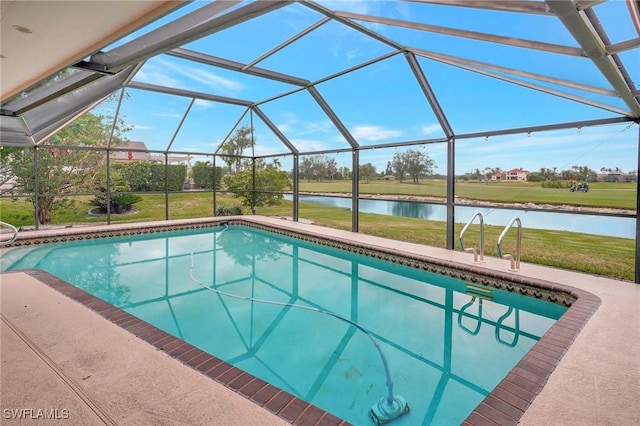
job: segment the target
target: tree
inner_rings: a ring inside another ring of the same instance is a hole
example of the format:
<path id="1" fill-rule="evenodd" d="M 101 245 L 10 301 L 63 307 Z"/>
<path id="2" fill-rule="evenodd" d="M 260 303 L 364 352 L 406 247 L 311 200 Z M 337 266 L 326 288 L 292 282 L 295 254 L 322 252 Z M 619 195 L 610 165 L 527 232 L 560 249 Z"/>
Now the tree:
<path id="1" fill-rule="evenodd" d="M 299 164 L 299 170 L 300 178 L 306 178 L 309 182 L 312 178 L 319 182 L 325 177 L 333 180 L 339 171 L 336 160 L 333 158 L 326 157 L 325 155 L 316 155 L 312 156 L 305 156 Z"/>
<path id="2" fill-rule="evenodd" d="M 350 179 L 351 177 L 351 171 L 348 167 L 344 166 L 338 169 L 338 174 L 339 174 L 341 179 Z"/>
<path id="3" fill-rule="evenodd" d="M 329 180 L 333 180 L 335 175 L 337 172 L 337 163 L 335 159 L 336 158 L 326 158 L 325 163 L 325 167 L 326 175 L 331 179 Z"/>
<path id="4" fill-rule="evenodd" d="M 10 194 L 14 192 L 17 183 L 13 172 L 12 161 L 14 157 L 14 152 L 18 152 L 20 148 L 4 147 L 0 147 L 0 195 Z"/>
<path id="5" fill-rule="evenodd" d="M 402 183 L 405 175 L 411 176 L 413 183 L 419 183 L 419 178 L 425 176 L 431 175 L 433 173 L 434 163 L 432 159 L 424 152 L 417 150 L 408 150 L 401 153 L 397 151 L 394 155 L 391 164 L 396 176 L 397 176 Z"/>
<path id="6" fill-rule="evenodd" d="M 235 131 L 234 135 L 229 138 L 222 146 L 222 151 L 225 155 L 222 156 L 222 158 L 229 168 L 229 173 L 239 172 L 243 153 L 246 148 L 254 147 L 255 141 L 255 137 L 253 137 L 252 130 L 249 126 L 242 126 Z"/>
<path id="7" fill-rule="evenodd" d="M 486 167 L 483 171 L 484 172 L 484 176 L 487 182 L 491 179 L 491 176 L 497 173 L 499 173 L 503 170 L 499 167 L 491 168 L 490 167 Z"/>
<path id="8" fill-rule="evenodd" d="M 576 180 L 579 180 L 587 182 L 590 181 L 595 181 L 597 177 L 597 173 L 593 170 L 586 166 L 579 166 L 575 165 L 571 167 L 575 172 Z"/>
<path id="9" fill-rule="evenodd" d="M 306 177 L 307 181 L 311 181 L 310 180 L 312 176 L 313 164 L 313 158 L 311 157 L 305 156 L 299 164 L 299 174 L 301 179 Z"/>
<path id="10" fill-rule="evenodd" d="M 360 166 L 359 169 L 360 178 L 365 180 L 368 183 L 371 176 L 374 176 L 376 173 L 376 167 L 370 163 L 366 163 L 366 164 Z"/>
<path id="11" fill-rule="evenodd" d="M 73 147 L 87 147 L 106 146 L 111 133 L 112 121 L 111 117 L 91 113 L 87 113 L 79 118 L 38 146 L 30 149 L 16 148 L 7 149 L 7 153 L 3 155 L 3 170 L 11 175 L 15 184 L 14 191 L 23 194 L 29 194 L 29 199 L 35 206 L 37 224 L 50 224 L 54 210 L 68 203 L 66 196 L 80 192 L 93 192 L 97 189 L 95 183 L 101 176 L 106 174 L 106 151 L 91 149 L 73 149 Z M 129 129 L 124 124 L 122 120 L 118 119 L 111 145 L 118 145 L 124 142 L 120 136 Z M 37 163 L 37 174 L 33 169 Z M 38 193 L 36 198 L 36 188 Z"/>
<path id="12" fill-rule="evenodd" d="M 391 161 L 388 161 L 387 164 L 384 175 L 392 175 L 393 173 L 392 165 Z"/>
<path id="13" fill-rule="evenodd" d="M 393 157 L 392 162 L 391 162 L 394 173 L 398 179 L 402 182 L 407 171 L 407 165 L 404 158 L 404 153 L 396 152 Z"/>
<path id="14" fill-rule="evenodd" d="M 403 157 L 407 165 L 407 172 L 412 178 L 414 183 L 419 183 L 419 178 L 423 176 L 427 176 L 432 174 L 434 166 L 434 162 L 427 154 L 417 150 L 409 150 L 404 153 Z"/>
<path id="15" fill-rule="evenodd" d="M 249 161 L 241 163 L 241 169 L 234 175 L 229 174 L 224 176 L 223 181 L 223 185 L 228 191 L 232 192 L 234 197 L 241 200 L 241 204 L 252 209 L 255 213 L 255 207 L 267 205 L 278 205 L 284 197 L 283 191 L 291 189 L 291 182 L 286 172 L 278 169 L 277 165 L 271 164 L 266 164 L 263 159 L 255 160 L 255 202 L 254 204 L 253 180 L 254 174 Z"/>

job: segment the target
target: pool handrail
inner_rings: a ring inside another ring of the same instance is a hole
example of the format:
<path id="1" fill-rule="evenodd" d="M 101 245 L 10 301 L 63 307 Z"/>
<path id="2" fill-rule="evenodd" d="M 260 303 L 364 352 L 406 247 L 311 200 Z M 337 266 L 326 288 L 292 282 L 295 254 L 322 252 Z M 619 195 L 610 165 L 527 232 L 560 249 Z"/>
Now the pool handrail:
<path id="1" fill-rule="evenodd" d="M 465 252 L 472 253 L 474 257 L 474 263 L 484 262 L 484 223 L 483 216 L 480 212 L 476 212 L 466 224 L 460 233 L 459 240 L 459 246 L 461 250 Z M 479 254 L 475 247 L 465 248 L 463 239 L 464 235 L 470 226 L 474 221 L 477 217 L 479 218 L 480 234 L 480 243 Z"/>
<path id="2" fill-rule="evenodd" d="M 482 321 L 483 311 L 483 297 L 473 295 L 470 301 L 466 304 L 462 306 L 458 313 L 458 323 L 459 327 L 468 333 L 474 336 L 478 334 L 481 328 L 483 320 Z M 467 313 L 466 310 L 475 304 L 476 300 L 478 300 L 478 313 L 476 317 L 477 321 L 476 327 L 473 331 L 469 328 L 464 325 L 462 321 L 464 316 L 468 316 L 474 318 L 472 314 Z"/>
<path id="3" fill-rule="evenodd" d="M 501 338 L 501 330 L 506 328 L 503 323 L 514 311 L 514 307 L 508 307 L 507 312 L 500 317 L 496 322 L 495 331 L 495 337 L 498 342 L 509 347 L 513 347 L 517 346 L 520 334 L 520 320 L 519 309 L 515 307 L 515 315 L 513 331 L 514 334 L 512 342 L 509 343 Z"/>
<path id="4" fill-rule="evenodd" d="M 499 237 L 496 250 L 499 257 L 511 260 L 510 261 L 510 271 L 518 271 L 520 268 L 521 242 L 522 236 L 522 223 L 519 217 L 514 217 L 504 229 Z M 511 254 L 503 254 L 502 249 L 502 242 L 508 231 L 510 230 L 514 223 L 517 223 L 516 251 L 515 256 Z"/>
<path id="5" fill-rule="evenodd" d="M 8 223 L 0 221 L 0 227 L 6 227 L 11 229 L 13 233 L 12 237 L 8 240 L 0 240 L 0 246 L 7 245 L 12 243 L 17 239 L 18 235 L 18 229 L 12 225 Z"/>

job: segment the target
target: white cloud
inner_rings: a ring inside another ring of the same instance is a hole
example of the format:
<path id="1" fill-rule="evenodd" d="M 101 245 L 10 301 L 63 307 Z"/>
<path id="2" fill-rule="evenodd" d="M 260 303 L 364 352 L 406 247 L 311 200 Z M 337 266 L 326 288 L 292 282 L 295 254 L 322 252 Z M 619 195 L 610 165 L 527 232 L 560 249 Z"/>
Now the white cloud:
<path id="1" fill-rule="evenodd" d="M 185 87 L 184 78 L 191 80 L 227 95 L 234 95 L 240 92 L 243 88 L 242 83 L 234 80 L 223 77 L 213 72 L 194 66 L 183 64 L 177 64 L 173 61 L 163 58 L 156 57 L 149 61 L 136 75 L 135 80 L 169 87 Z"/>
<path id="2" fill-rule="evenodd" d="M 282 133 L 287 133 L 290 129 L 291 128 L 290 124 L 283 123 L 285 124 L 280 124 L 276 126 Z"/>
<path id="3" fill-rule="evenodd" d="M 140 82 L 151 84 L 168 87 L 180 87 L 180 80 L 174 78 L 162 72 L 153 69 L 153 67 L 144 67 L 135 75 L 134 80 Z"/>
<path id="4" fill-rule="evenodd" d="M 148 130 L 156 128 L 153 126 L 145 125 L 133 124 L 132 127 L 137 130 Z"/>
<path id="5" fill-rule="evenodd" d="M 284 133 L 292 137 L 298 136 L 296 137 L 311 135 L 319 133 L 327 134 L 336 130 L 331 121 L 327 119 L 318 121 L 306 121 L 299 119 L 295 113 L 291 112 L 287 112 L 284 119 L 281 123 L 277 124 L 277 128 Z"/>
<path id="6" fill-rule="evenodd" d="M 185 114 L 177 113 L 162 113 L 158 115 L 161 117 L 168 118 L 180 118 Z"/>
<path id="7" fill-rule="evenodd" d="M 402 136 L 403 132 L 399 130 L 390 129 L 386 129 L 380 126 L 374 125 L 363 125 L 359 126 L 355 126 L 351 131 L 352 136 L 353 135 L 356 140 L 373 141 L 373 142 L 397 137 Z"/>
<path id="8" fill-rule="evenodd" d="M 381 2 L 378 0 L 347 0 L 349 1 L 341 0 L 323 0 L 318 2 L 330 9 L 335 10 L 347 11 L 350 12 L 364 14 L 371 14 L 379 11 Z"/>
<path id="9" fill-rule="evenodd" d="M 294 138 L 290 140 L 294 146 L 301 152 L 323 151 L 332 148 L 326 144 L 326 142 L 321 139 L 312 139 L 298 138 Z"/>
<path id="10" fill-rule="evenodd" d="M 194 103 L 193 107 L 198 110 L 202 110 L 210 108 L 214 106 L 215 105 L 213 102 L 205 100 L 200 99 L 196 99 Z"/>
<path id="11" fill-rule="evenodd" d="M 421 131 L 423 135 L 442 134 L 442 127 L 438 124 L 432 124 L 430 125 L 422 126 Z"/>

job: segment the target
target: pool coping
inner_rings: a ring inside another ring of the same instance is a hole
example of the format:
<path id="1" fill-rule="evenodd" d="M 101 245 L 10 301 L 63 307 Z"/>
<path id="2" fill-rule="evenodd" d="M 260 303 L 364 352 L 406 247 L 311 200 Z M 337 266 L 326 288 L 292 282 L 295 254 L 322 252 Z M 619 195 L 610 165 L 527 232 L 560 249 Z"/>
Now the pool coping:
<path id="1" fill-rule="evenodd" d="M 562 358 L 601 303 L 600 298 L 584 290 L 535 278 L 524 277 L 467 264 L 381 247 L 374 247 L 350 239 L 350 234 L 344 237 L 326 236 L 324 228 L 302 230 L 297 227 L 279 226 L 252 218 L 209 218 L 196 220 L 135 223 L 90 228 L 68 228 L 49 231 L 26 232 L 12 246 L 25 246 L 81 239 L 161 232 L 171 230 L 204 228 L 227 223 L 245 225 L 306 239 L 349 250 L 418 268 L 427 269 L 487 287 L 494 287 L 552 301 L 569 306 L 567 312 L 554 324 L 495 388 L 484 399 L 464 421 L 464 425 L 516 424 L 539 393 Z M 347 425 L 345 421 L 251 375 L 189 344 L 122 310 L 111 305 L 68 283 L 40 270 L 21 270 L 39 281 L 92 310 L 108 320 L 197 371 L 232 390 L 294 425 Z M 516 285 L 509 289 L 510 282 Z M 553 295 L 560 296 L 553 301 Z"/>

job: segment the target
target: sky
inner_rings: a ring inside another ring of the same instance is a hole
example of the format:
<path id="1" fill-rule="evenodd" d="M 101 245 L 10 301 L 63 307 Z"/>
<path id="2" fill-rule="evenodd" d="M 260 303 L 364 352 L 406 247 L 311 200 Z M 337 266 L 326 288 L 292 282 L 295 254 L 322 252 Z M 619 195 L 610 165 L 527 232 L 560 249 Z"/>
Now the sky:
<path id="1" fill-rule="evenodd" d="M 338 22 L 329 22 L 255 65 L 262 68 L 309 80 L 361 146 L 442 138 L 444 133 L 403 53 L 397 53 L 390 47 Z M 418 55 L 416 59 L 456 135 L 494 130 L 615 117 L 616 111 L 629 109 L 617 97 L 546 83 L 535 83 L 608 106 L 604 110 L 475 73 Z M 259 108 L 300 152 L 334 150 L 350 146 L 308 91 L 295 86 L 216 68 L 166 55 L 149 59 L 135 76 L 134 81 L 190 90 L 259 103 Z M 637 168 L 638 126 L 627 123 L 599 127 L 457 140 L 456 175 L 487 167 L 536 171 L 543 167 L 565 169 L 584 164 L 595 170 L 617 167 L 626 172 Z M 133 128 L 125 135 L 129 140 L 145 142 L 149 149 L 188 152 L 213 152 L 237 126 L 254 124 L 255 155 L 285 154 L 289 151 L 257 115 L 249 113 L 245 107 L 214 102 L 186 98 L 130 89 L 121 107 L 122 118 Z M 612 90 L 589 59 L 491 43 L 373 23 L 357 21 L 364 26 L 402 45 L 430 53 L 454 56 Z M 329 9 L 372 15 L 575 47 L 577 43 L 554 17 L 423 4 L 412 1 L 321 1 Z M 258 59 L 270 50 L 324 17 L 301 4 L 294 4 L 182 46 L 187 49 L 247 64 Z M 612 43 L 638 38 L 623 0 L 612 0 L 594 8 Z M 437 173 L 447 173 L 446 144 L 439 143 L 403 148 L 362 150 L 359 161 L 372 163 L 380 173 L 398 150 L 421 149 L 435 161 Z M 640 77 L 640 48 L 619 53 L 631 76 Z M 368 66 L 325 81 L 327 77 L 385 55 L 389 56 Z M 331 154 L 341 166 L 352 167 L 349 153 Z M 198 0 L 177 12 L 180 16 L 206 4 Z M 290 156 L 281 159 L 284 169 L 291 166 Z M 139 33 L 135 33 L 105 50 L 127 42 Z M 190 112 L 179 126 L 187 108 Z M 163 24 L 168 18 L 149 28 Z"/>

